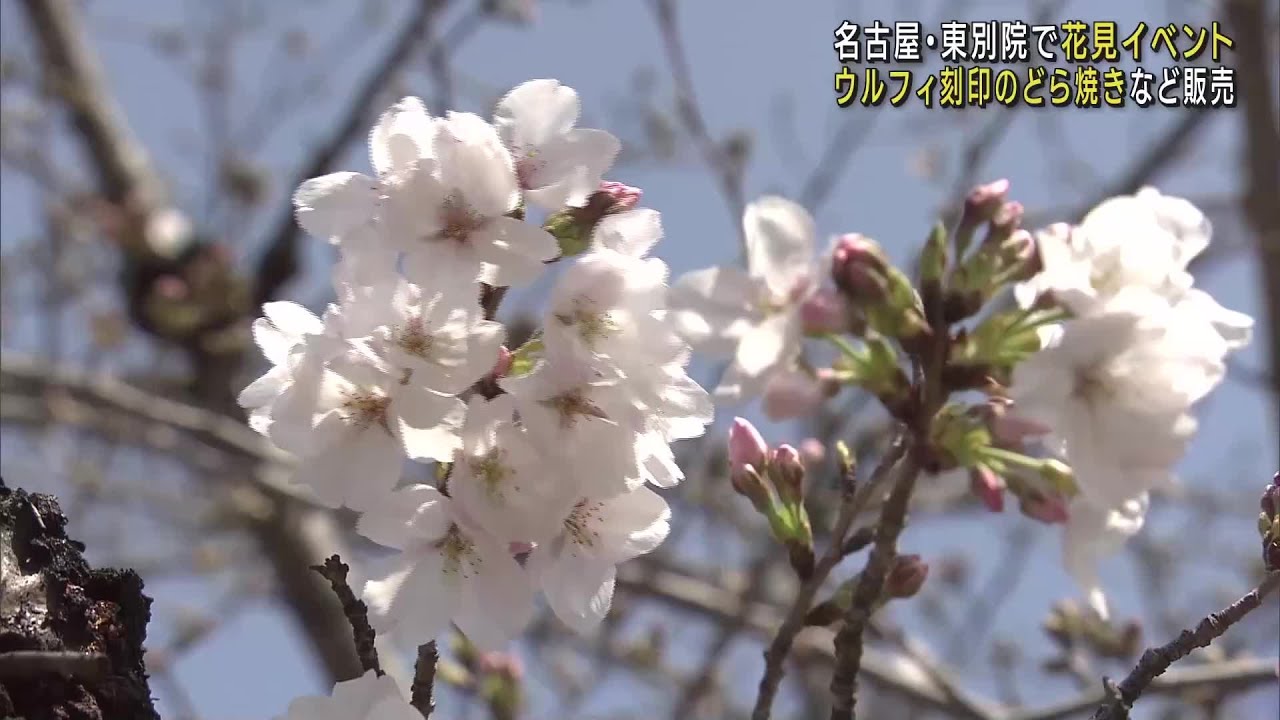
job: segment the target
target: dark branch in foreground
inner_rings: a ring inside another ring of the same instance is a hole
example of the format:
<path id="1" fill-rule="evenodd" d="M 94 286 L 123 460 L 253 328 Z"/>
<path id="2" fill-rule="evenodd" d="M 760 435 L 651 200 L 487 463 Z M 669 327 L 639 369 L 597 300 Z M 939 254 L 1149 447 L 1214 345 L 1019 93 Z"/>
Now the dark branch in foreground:
<path id="1" fill-rule="evenodd" d="M 375 645 L 375 633 L 369 623 L 367 605 L 355 596 L 347 581 L 349 566 L 341 561 L 340 557 L 335 554 L 325 560 L 323 564 L 310 567 L 327 580 L 341 603 L 343 612 L 351 626 L 354 641 L 362 669 L 366 672 L 372 670 L 379 676 L 383 675 Z"/>
<path id="2" fill-rule="evenodd" d="M 1136 666 L 1122 682 L 1113 686 L 1109 680 L 1104 681 L 1112 698 L 1096 711 L 1093 720 L 1127 720 L 1130 709 L 1151 682 L 1165 672 L 1171 665 L 1196 649 L 1205 647 L 1261 604 L 1263 598 L 1280 585 L 1280 571 L 1272 571 L 1256 588 L 1218 613 L 1211 614 L 1200 621 L 1194 629 L 1183 631 L 1178 638 L 1162 646 L 1146 650 Z"/>
<path id="3" fill-rule="evenodd" d="M 19 651 L 0 652 L 0 678 L 30 678 L 48 674 L 53 674 L 93 681 L 102 679 L 110 670 L 109 658 L 105 654 L 68 651 L 17 650 Z"/>
<path id="4" fill-rule="evenodd" d="M 439 656 L 436 642 L 432 641 L 419 646 L 413 682 L 411 688 L 411 703 L 422 715 L 425 720 L 429 720 L 434 710 L 434 684 Z"/>

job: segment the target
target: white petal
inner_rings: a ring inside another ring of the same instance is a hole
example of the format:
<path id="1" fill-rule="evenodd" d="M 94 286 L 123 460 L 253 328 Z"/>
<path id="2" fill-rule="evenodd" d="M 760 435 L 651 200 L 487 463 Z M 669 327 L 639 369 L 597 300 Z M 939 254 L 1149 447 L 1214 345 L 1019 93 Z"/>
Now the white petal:
<path id="1" fill-rule="evenodd" d="M 298 224 L 305 230 L 315 236 L 328 239 L 343 235 L 349 231 L 372 221 L 377 211 L 379 186 L 377 181 L 360 173 L 350 172 L 338 172 L 304 181 L 296 190 L 293 197 Z"/>
<path id="2" fill-rule="evenodd" d="M 470 240 L 478 257 L 492 268 L 491 283 L 499 286 L 522 285 L 529 282 L 542 272 L 544 263 L 556 257 L 559 251 L 557 242 L 550 233 L 532 224 L 506 217 L 499 217 L 493 219 L 471 235 Z"/>
<path id="3" fill-rule="evenodd" d="M 420 484 L 403 488 L 376 497 L 368 503 L 357 521 L 356 532 L 381 545 L 404 550 L 415 539 L 433 540 L 445 535 L 450 521 L 441 494 L 434 487 Z"/>
<path id="4" fill-rule="evenodd" d="M 401 553 L 385 564 L 383 572 L 377 573 L 364 586 L 362 597 L 370 610 L 370 624 L 380 633 L 393 631 L 399 636 L 412 643 L 423 643 L 436 638 L 447 626 L 460 603 L 460 588 L 444 571 L 443 559 L 438 552 L 423 551 Z"/>
<path id="5" fill-rule="evenodd" d="M 749 376 L 758 377 L 779 366 L 787 358 L 799 353 L 798 321 L 789 313 L 777 313 L 770 316 L 744 334 L 739 344 L 735 357 L 738 367 Z"/>
<path id="6" fill-rule="evenodd" d="M 380 176 L 407 171 L 420 159 L 431 156 L 434 129 L 430 115 L 421 99 L 411 96 L 403 98 L 383 112 L 370 134 L 369 143 L 371 164 Z"/>
<path id="7" fill-rule="evenodd" d="M 398 695 L 394 697 L 389 697 L 376 704 L 362 720 L 420 720 L 422 716 L 420 712 Z"/>
<path id="8" fill-rule="evenodd" d="M 1206 292 L 1198 289 L 1189 289 L 1174 308 L 1178 312 L 1187 312 L 1209 321 L 1231 350 L 1236 350 L 1246 346 L 1251 342 L 1254 320 L 1251 316 L 1225 308 Z"/>
<path id="9" fill-rule="evenodd" d="M 760 299 L 762 290 L 757 281 L 739 269 L 730 267 L 713 267 L 687 273 L 678 279 L 668 293 L 669 312 L 668 316 L 676 329 L 695 349 L 711 354 L 723 355 L 731 352 L 739 340 L 761 317 L 757 304 Z"/>
<path id="10" fill-rule="evenodd" d="M 337 441 L 323 446 L 301 461 L 295 473 L 295 482 L 311 487 L 320 501 L 332 507 L 345 506 L 358 510 L 381 495 L 391 491 L 398 481 L 401 473 L 403 457 L 394 439 L 383 429 L 376 425 L 366 428 L 346 427 L 345 422 L 334 412 L 327 416 L 316 428 L 316 437 L 335 437 Z"/>
<path id="11" fill-rule="evenodd" d="M 498 104 L 495 111 L 495 124 L 502 129 L 504 138 L 512 148 L 529 145 L 538 146 L 557 136 L 568 132 L 576 123 L 581 107 L 575 91 L 553 79 L 540 79 L 525 82 L 511 90 Z"/>
<path id="12" fill-rule="evenodd" d="M 267 302 L 263 307 L 263 312 L 274 326 L 287 334 L 300 338 L 303 334 L 322 334 L 324 330 L 323 323 L 309 310 L 298 303 L 286 301 Z"/>
<path id="13" fill-rule="evenodd" d="M 1113 510 L 1081 498 L 1074 499 L 1069 508 L 1069 519 L 1063 533 L 1063 562 L 1068 571 L 1086 593 L 1092 608 L 1105 620 L 1110 613 L 1097 571 L 1097 565 L 1104 558 L 1116 553 L 1128 539 L 1141 530 L 1149 503 L 1147 495 L 1143 494 L 1126 500 Z"/>
<path id="14" fill-rule="evenodd" d="M 624 212 L 608 215 L 597 224 L 593 232 L 593 242 L 596 246 L 605 248 L 634 257 L 643 257 L 664 236 L 660 212 L 647 208 L 637 208 Z"/>
<path id="15" fill-rule="evenodd" d="M 532 157 L 517 157 L 526 189 L 526 196 L 531 202 L 549 210 L 558 210 L 565 206 L 582 207 L 593 192 L 599 189 L 603 175 L 613 164 L 621 148 L 619 140 L 611 134 L 601 130 L 579 129 L 544 143 Z"/>
<path id="16" fill-rule="evenodd" d="M 597 626 L 607 614 L 610 608 L 616 580 L 616 567 L 609 563 L 590 562 L 586 563 L 561 560 L 547 565 L 540 573 L 540 581 L 549 605 L 558 618 L 576 632 L 585 633 Z"/>
<path id="17" fill-rule="evenodd" d="M 469 207 L 482 217 L 491 218 L 511 212 L 519 203 L 519 190 L 511 156 L 502 143 L 494 127 L 475 114 L 451 112 L 443 122 L 435 143 L 435 153 L 440 164 L 441 176 L 446 184 L 458 190 Z"/>
<path id="18" fill-rule="evenodd" d="M 748 205 L 742 219 L 746 241 L 749 271 L 752 276 L 763 278 L 774 295 L 779 298 L 788 296 L 799 281 L 809 278 L 813 271 L 815 230 L 813 219 L 803 207 L 792 201 L 776 196 L 767 196 Z"/>
<path id="19" fill-rule="evenodd" d="M 505 649 L 512 639 L 525 629 L 534 611 L 532 586 L 525 572 L 503 547 L 498 547 L 489 541 L 475 538 L 475 549 L 480 555 L 481 570 L 472 578 L 469 589 L 471 602 L 462 604 L 454 618 L 459 627 L 481 651 L 497 651 Z"/>
<path id="20" fill-rule="evenodd" d="M 388 411 L 394 415 L 394 428 L 402 443 L 405 454 L 411 459 L 448 461 L 452 459 L 453 452 L 461 447 L 460 432 L 465 416 L 465 405 L 458 399 L 421 388 L 407 388 L 397 394 Z"/>
<path id="21" fill-rule="evenodd" d="M 290 380 L 290 374 L 287 367 L 282 365 L 277 365 L 244 388 L 237 397 L 237 401 L 240 406 L 247 409 L 257 409 L 269 404 L 283 391 Z"/>
<path id="22" fill-rule="evenodd" d="M 388 675 L 377 676 L 374 671 L 368 671 L 364 675 L 351 680 L 335 684 L 330 700 L 332 704 L 329 710 L 333 717 L 354 717 L 363 718 L 375 706 L 387 698 L 400 698 L 399 691 L 393 679 Z"/>

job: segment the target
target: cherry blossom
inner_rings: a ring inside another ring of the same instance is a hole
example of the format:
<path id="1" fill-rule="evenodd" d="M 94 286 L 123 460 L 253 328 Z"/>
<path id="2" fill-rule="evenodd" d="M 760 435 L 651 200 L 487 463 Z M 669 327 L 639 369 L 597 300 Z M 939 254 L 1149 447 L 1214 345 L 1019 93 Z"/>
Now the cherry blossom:
<path id="1" fill-rule="evenodd" d="M 576 91 L 552 79 L 526 81 L 512 90 L 497 104 L 494 123 L 514 159 L 516 176 L 527 200 L 549 210 L 582 206 L 592 192 L 596 191 L 604 174 L 612 165 L 620 149 L 620 143 L 614 136 L 602 130 L 574 128 L 580 113 L 580 104 Z"/>
<path id="2" fill-rule="evenodd" d="M 530 573 L 538 580 L 551 608 L 560 619 L 579 633 L 599 623 L 608 612 L 613 595 L 617 564 L 653 550 L 662 543 L 669 531 L 670 510 L 662 497 L 644 487 L 609 498 L 586 496 L 578 498 L 563 521 L 561 530 L 556 537 L 533 550 L 526 563 Z"/>
<path id="3" fill-rule="evenodd" d="M 814 255 L 815 230 L 812 218 L 802 206 L 778 196 L 767 196 L 748 205 L 742 219 L 747 251 L 747 271 L 726 267 L 716 267 L 690 272 L 676 281 L 669 299 L 677 329 L 697 350 L 712 354 L 733 354 L 734 361 L 714 392 L 718 399 L 726 401 L 744 400 L 760 394 L 773 373 L 789 368 L 799 354 L 803 330 L 800 307 L 817 286 L 817 265 Z"/>
<path id="4" fill-rule="evenodd" d="M 500 650 L 526 626 L 533 612 L 532 589 L 520 565 L 508 554 L 507 545 L 484 532 L 455 501 L 428 485 L 415 485 L 379 497 L 360 517 L 356 530 L 373 541 L 400 551 L 364 586 L 363 597 L 370 610 L 370 622 L 378 632 L 396 633 L 419 643 L 436 637 L 452 620 L 477 647 L 487 651 Z"/>

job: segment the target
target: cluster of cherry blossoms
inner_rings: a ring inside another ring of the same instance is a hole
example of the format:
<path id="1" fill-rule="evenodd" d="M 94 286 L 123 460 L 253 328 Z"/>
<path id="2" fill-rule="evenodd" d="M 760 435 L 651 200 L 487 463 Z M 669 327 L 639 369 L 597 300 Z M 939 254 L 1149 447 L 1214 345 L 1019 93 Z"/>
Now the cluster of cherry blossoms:
<path id="1" fill-rule="evenodd" d="M 295 194 L 298 222 L 311 234 L 331 240 L 341 254 L 333 276 L 336 299 L 319 318 L 293 302 L 270 302 L 252 330 L 272 368 L 239 396 L 253 427 L 299 460 L 294 482 L 308 487 L 321 504 L 358 510 L 357 532 L 398 552 L 362 589 L 373 627 L 425 644 L 453 622 L 480 650 L 500 649 L 528 624 L 539 586 L 556 615 L 579 631 L 600 622 L 610 607 L 617 564 L 655 549 L 667 536 L 670 508 L 649 486 L 671 487 L 683 479 L 669 444 L 701 435 L 713 416 L 710 396 L 684 371 L 690 353 L 666 317 L 667 267 L 646 254 L 663 235 L 658 212 L 636 206 L 640 191 L 601 180 L 619 150 L 618 140 L 604 131 L 575 128 L 579 107 L 577 93 L 553 80 L 534 80 L 512 90 L 498 105 L 491 122 L 468 112 L 432 117 L 418 98 L 405 97 L 381 115 L 369 138 L 373 176 L 344 171 L 305 181 Z M 492 318 L 506 287 L 527 284 L 552 266 L 559 272 L 539 331 L 520 347 L 508 351 L 506 327 Z M 435 464 L 436 483 L 399 486 L 405 459 Z M 525 217 L 536 208 L 549 214 L 541 226 Z"/>
<path id="2" fill-rule="evenodd" d="M 717 399 L 736 403 L 762 395 L 764 413 L 774 420 L 810 415 L 847 385 L 867 390 L 911 434 L 926 472 L 967 471 L 974 494 L 992 511 L 1002 511 L 1007 493 L 1016 497 L 1024 514 L 1048 524 L 1064 523 L 1064 562 L 1103 618 L 1109 613 L 1097 576 L 1096 562 L 1142 528 L 1150 491 L 1169 481 L 1196 428 L 1192 407 L 1223 380 L 1226 355 L 1249 342 L 1252 318 L 1221 307 L 1210 295 L 1194 287 L 1187 264 L 1210 243 L 1210 223 L 1193 204 L 1149 189 L 1103 202 L 1077 226 L 1055 225 L 1035 235 L 1021 228 L 1022 206 L 1007 199 L 1006 180 L 975 188 L 954 228 L 936 226 L 926 238 L 915 280 L 894 266 L 876 242 L 857 234 L 837 236 L 824 259 L 816 257 L 814 221 L 802 206 L 780 197 L 764 197 L 746 207 L 743 221 L 747 268 L 715 267 L 691 272 L 673 283 L 671 302 L 677 328 L 697 350 L 733 358 L 715 391 Z M 812 558 L 812 536 L 789 462 L 761 455 L 762 439 L 740 419 L 731 446 L 734 485 L 768 519 L 774 534 L 793 553 L 800 544 Z M 805 338 L 827 340 L 839 355 L 830 367 L 816 367 Z M 991 302 L 1011 287 L 1018 306 L 1011 311 Z M 978 405 L 953 401 L 953 394 L 976 391 L 986 396 Z M 743 447 L 755 448 L 756 462 L 742 461 Z M 803 576 L 808 560 L 795 565 Z"/>
<path id="3" fill-rule="evenodd" d="M 1249 316 L 1223 308 L 1208 293 L 1194 287 L 1187 264 L 1208 246 L 1212 228 L 1203 214 L 1189 202 L 1146 187 L 1134 195 L 1111 198 L 1090 211 L 1079 226 L 1055 225 L 1037 235 L 1042 271 L 1014 289 L 1020 305 L 1027 309 L 1056 306 L 1067 310 L 1069 320 L 1041 328 L 1044 348 L 1015 367 L 1010 393 L 1019 418 L 1040 425 L 1045 446 L 1073 468 L 1076 493 L 1069 505 L 1065 547 L 1066 566 L 1087 590 L 1093 607 L 1105 616 L 1108 609 L 1094 568 L 1099 557 L 1114 551 L 1142 527 L 1150 490 L 1168 484 L 1195 431 L 1194 405 L 1223 381 L 1227 355 L 1249 343 L 1253 322 Z"/>

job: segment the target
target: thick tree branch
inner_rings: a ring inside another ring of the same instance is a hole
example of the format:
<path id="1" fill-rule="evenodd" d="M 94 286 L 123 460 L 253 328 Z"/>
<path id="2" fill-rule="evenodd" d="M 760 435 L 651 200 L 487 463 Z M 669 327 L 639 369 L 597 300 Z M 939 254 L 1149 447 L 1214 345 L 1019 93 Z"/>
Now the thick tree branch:
<path id="1" fill-rule="evenodd" d="M 1280 266 L 1280 164 L 1280 125 L 1273 100 L 1276 83 L 1276 54 L 1273 50 L 1274 34 L 1267 29 L 1274 27 L 1267 10 L 1268 4 L 1258 0 L 1229 0 L 1224 3 L 1225 19 L 1237 44 L 1235 52 L 1239 55 L 1237 76 L 1241 93 L 1243 141 L 1241 151 L 1244 176 L 1242 206 L 1245 219 L 1254 232 L 1258 258 L 1257 269 L 1264 300 L 1262 304 L 1269 360 L 1273 407 L 1280 411 Z"/>
<path id="2" fill-rule="evenodd" d="M 375 633 L 368 620 L 368 609 L 364 602 L 358 599 L 352 590 L 347 579 L 350 567 L 341 561 L 341 557 L 335 554 L 326 559 L 324 563 L 310 568 L 326 579 L 342 605 L 343 611 L 351 627 L 356 650 L 361 662 L 362 669 L 366 672 L 373 670 L 379 677 L 384 674 L 380 664 L 375 643 Z"/>

